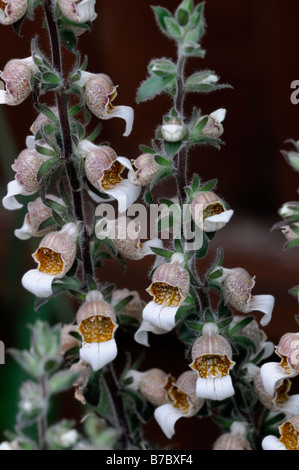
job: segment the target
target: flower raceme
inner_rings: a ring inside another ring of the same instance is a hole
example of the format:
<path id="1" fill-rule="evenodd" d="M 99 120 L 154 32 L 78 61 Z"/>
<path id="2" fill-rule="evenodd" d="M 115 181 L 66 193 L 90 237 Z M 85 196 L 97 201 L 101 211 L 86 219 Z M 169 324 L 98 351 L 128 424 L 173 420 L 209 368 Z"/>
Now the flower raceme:
<path id="1" fill-rule="evenodd" d="M 73 223 L 66 223 L 61 230 L 48 233 L 41 241 L 38 248 L 32 256 L 38 264 L 38 268 L 30 270 L 24 274 L 22 281 L 23 287 L 38 297 L 42 297 L 46 298 L 52 295 L 52 284 L 54 280 L 62 278 L 69 270 L 72 266 L 76 257 L 77 245 L 77 239 L 79 234 L 77 226 Z"/>
<path id="2" fill-rule="evenodd" d="M 228 223 L 231 218 L 233 214 L 233 210 L 226 208 L 226 204 L 215 193 L 207 191 L 208 192 L 200 192 L 196 194 L 192 201 L 190 209 L 192 217 L 196 225 L 201 228 L 205 232 L 213 232 L 221 229 Z"/>
<path id="3" fill-rule="evenodd" d="M 134 203 L 139 196 L 141 191 L 141 187 L 136 186 L 127 179 L 123 179 L 121 175 L 125 168 L 133 171 L 132 165 L 128 159 L 124 157 L 118 157 L 115 151 L 110 146 L 98 146 L 87 140 L 82 140 L 79 145 L 78 150 L 85 160 L 85 169 L 86 177 L 91 185 L 98 191 L 106 194 L 114 199 L 118 200 L 119 206 L 119 212 L 125 212 L 130 205 Z M 104 201 L 89 191 L 90 196 L 98 202 Z"/>
<path id="4" fill-rule="evenodd" d="M 95 9 L 96 0 L 58 0 L 58 1 L 62 14 L 71 21 L 77 23 L 84 23 L 88 21 L 94 21 L 97 16 Z"/>
<path id="5" fill-rule="evenodd" d="M 13 106 L 22 103 L 29 95 L 31 91 L 31 86 L 30 82 L 33 74 L 37 69 L 37 68 L 31 56 L 24 59 L 13 59 L 8 62 L 0 74 L 0 78 L 5 82 L 5 90 L 0 90 L 0 104 L 5 104 Z"/>
<path id="6" fill-rule="evenodd" d="M 28 0 L 2 0 L 0 6 L 0 24 L 5 25 L 10 25 L 16 22 L 22 18 L 26 14 L 28 4 Z"/>
<path id="7" fill-rule="evenodd" d="M 123 119 L 125 121 L 126 125 L 124 136 L 128 136 L 131 132 L 134 119 L 134 112 L 132 107 L 120 105 L 113 107 L 112 102 L 117 95 L 117 86 L 115 86 L 109 76 L 101 73 L 97 74 L 81 71 L 81 78 L 75 83 L 83 88 L 84 88 L 86 105 L 94 115 L 100 119 L 107 120 L 116 117 Z"/>
<path id="8" fill-rule="evenodd" d="M 104 301 L 101 292 L 94 290 L 88 293 L 84 302 L 77 312 L 76 319 L 78 326 L 78 330 L 82 337 L 82 346 L 80 350 L 80 358 L 91 366 L 94 372 L 104 367 L 105 365 L 114 360 L 117 354 L 117 348 L 114 336 L 117 327 L 115 311 L 111 305 Z"/>
<path id="9" fill-rule="evenodd" d="M 148 346 L 148 331 L 157 334 L 164 334 L 172 330 L 176 324 L 176 314 L 180 306 L 189 293 L 189 275 L 187 271 L 184 267 L 184 257 L 179 253 L 175 253 L 172 257 L 169 263 L 163 263 L 157 267 L 153 275 L 152 282 L 150 286 L 147 290 L 149 294 L 153 296 L 153 300 L 147 304 L 143 311 L 143 320 L 139 328 L 134 335 L 135 340 L 139 343 Z"/>
<path id="10" fill-rule="evenodd" d="M 215 400 L 223 400 L 235 394 L 229 373 L 236 363 L 232 361 L 232 350 L 228 341 L 222 336 L 218 334 L 218 328 L 215 323 L 207 322 L 202 329 L 202 335 L 194 343 L 192 347 L 192 357 L 193 361 L 190 365 L 191 369 L 197 373 L 196 392 L 198 397 Z"/>
<path id="11" fill-rule="evenodd" d="M 240 312 L 245 313 L 249 313 L 256 310 L 265 314 L 260 321 L 261 325 L 264 326 L 270 322 L 275 300 L 272 295 L 252 295 L 251 292 L 255 284 L 255 278 L 250 276 L 250 275 L 244 268 L 232 268 L 234 269 L 221 268 L 223 274 L 215 280 L 217 283 L 221 284 L 228 304 Z"/>

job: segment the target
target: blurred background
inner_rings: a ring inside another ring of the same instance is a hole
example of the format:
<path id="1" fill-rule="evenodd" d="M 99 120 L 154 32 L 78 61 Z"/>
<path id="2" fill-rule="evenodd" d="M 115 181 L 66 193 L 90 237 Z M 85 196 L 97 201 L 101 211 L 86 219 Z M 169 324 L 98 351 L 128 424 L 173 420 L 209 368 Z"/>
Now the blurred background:
<path id="1" fill-rule="evenodd" d="M 186 104 L 186 112 L 190 114 L 194 105 L 201 108 L 203 114 L 209 114 L 219 108 L 227 108 L 223 138 L 225 144 L 220 151 L 213 148 L 198 147 L 190 153 L 190 175 L 196 171 L 204 181 L 218 178 L 217 194 L 226 200 L 235 212 L 228 226 L 219 232 L 213 241 L 210 254 L 198 267 L 203 274 L 214 258 L 216 247 L 224 248 L 224 266 L 229 268 L 241 266 L 257 278 L 253 294 L 273 294 L 276 299 L 272 322 L 265 329 L 268 338 L 276 344 L 283 332 L 299 330 L 293 316 L 298 313 L 297 301 L 287 291 L 298 283 L 298 250 L 283 251 L 285 240 L 280 231 L 271 232 L 271 227 L 280 219 L 276 211 L 284 202 L 297 199 L 298 176 L 288 165 L 279 151 L 291 148 L 286 139 L 299 139 L 299 107 L 291 103 L 291 82 L 299 78 L 297 27 L 299 16 L 299 4 L 297 0 L 262 0 L 255 2 L 240 0 L 206 0 L 205 12 L 207 30 L 202 42 L 207 56 L 202 60 L 189 60 L 186 74 L 205 69 L 214 70 L 222 83 L 228 83 L 234 87 L 205 95 L 189 94 Z M 150 5 L 155 5 L 155 1 L 141 1 L 97 0 L 97 17 L 92 31 L 80 37 L 79 45 L 82 55 L 88 54 L 88 72 L 108 74 L 119 87 L 115 104 L 134 106 L 135 120 L 132 135 L 123 138 L 124 124 L 122 120 L 116 119 L 104 122 L 100 140 L 109 142 L 118 154 L 131 158 L 139 156 L 139 144 L 149 145 L 162 116 L 171 108 L 171 102 L 166 95 L 161 95 L 153 100 L 136 105 L 136 90 L 147 75 L 147 66 L 152 58 L 176 57 L 175 45 L 158 30 Z M 24 291 L 20 283 L 23 273 L 33 265 L 31 255 L 37 246 L 38 240 L 23 242 L 14 237 L 13 231 L 22 225 L 25 210 L 9 212 L 0 207 L 0 241 L 1 277 L 0 290 L 1 312 L 0 337 L 7 349 L 12 347 L 21 349 L 28 345 L 29 331 L 26 325 L 39 316 L 54 323 L 72 321 L 76 307 L 67 299 L 55 299 L 37 313 L 33 312 L 31 295 Z M 36 116 L 30 97 L 18 107 L 0 106 L 0 198 L 6 194 L 6 185 L 14 176 L 11 165 L 25 145 L 25 139 Z M 38 33 L 40 49 L 47 52 L 47 33 L 42 27 L 42 12 L 38 8 L 34 21 L 25 21 L 21 30 L 22 38 L 18 37 L 11 27 L 0 27 L 0 69 L 12 58 L 22 58 L 30 56 L 30 40 Z M 26 378 L 6 353 L 6 365 L 0 365 L 0 443 L 5 429 L 12 429 L 14 424 L 19 383 Z M 196 419 L 179 421 L 172 444 L 182 449 L 208 449 L 219 434 L 219 429 L 208 420 L 204 423 Z M 142 297 L 147 301 L 149 259 L 137 262 L 129 262 L 127 273 L 123 273 L 119 264 L 109 261 L 100 275 L 107 281 L 115 282 L 119 286 L 140 291 Z M 177 347 L 171 336 L 165 344 L 165 337 L 152 340 L 155 347 L 148 351 L 144 366 L 169 367 L 168 345 Z M 147 431 L 150 438 L 159 439 L 164 446 L 168 443 L 155 423 L 150 423 Z M 182 350 L 178 347 L 178 357 L 173 364 L 173 374 L 179 373 L 186 367 Z M 174 12 L 179 2 L 175 0 L 162 0 L 159 4 Z M 61 401 L 66 413 L 72 416 L 73 408 L 69 400 Z M 65 53 L 65 59 L 71 68 L 74 58 Z M 176 189 L 167 183 L 168 196 Z M 161 185 L 161 194 L 165 195 L 165 185 Z M 133 348 L 136 353 L 141 352 L 135 344 Z M 190 421 L 196 432 L 190 432 Z"/>

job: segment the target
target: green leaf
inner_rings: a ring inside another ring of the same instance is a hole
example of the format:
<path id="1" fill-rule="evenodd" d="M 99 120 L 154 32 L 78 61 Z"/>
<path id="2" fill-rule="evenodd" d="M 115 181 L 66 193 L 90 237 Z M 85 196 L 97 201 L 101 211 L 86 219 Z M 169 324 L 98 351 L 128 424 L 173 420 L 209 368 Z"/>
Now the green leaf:
<path id="1" fill-rule="evenodd" d="M 176 21 L 173 17 L 165 17 L 165 20 L 164 20 L 166 28 L 166 32 L 167 32 L 169 36 L 176 40 L 181 38 L 183 34 L 183 31 Z"/>
<path id="2" fill-rule="evenodd" d="M 246 317 L 239 322 L 230 329 L 228 331 L 228 335 L 231 337 L 235 336 L 246 326 L 254 320 L 254 317 Z"/>
<path id="3" fill-rule="evenodd" d="M 156 150 L 153 149 L 149 147 L 144 145 L 140 145 L 139 147 L 142 153 L 148 153 L 154 155 L 156 154 Z"/>
<path id="4" fill-rule="evenodd" d="M 54 171 L 58 166 L 60 162 L 59 161 L 56 157 L 51 159 L 50 159 L 43 163 L 40 168 L 37 174 L 37 180 L 40 181 L 44 176 L 50 172 Z"/>
<path id="5" fill-rule="evenodd" d="M 155 75 L 152 76 L 148 79 L 142 83 L 138 90 L 137 97 L 137 102 L 139 103 L 143 101 L 147 100 L 153 97 L 163 91 L 170 82 L 174 79 L 176 75 L 174 73 L 173 75 L 162 77 Z"/>
<path id="6" fill-rule="evenodd" d="M 75 34 L 73 30 L 70 28 L 62 28 L 64 29 L 60 29 L 60 37 L 63 44 L 70 52 L 76 52 L 77 39 Z"/>
<path id="7" fill-rule="evenodd" d="M 130 295 L 123 299 L 115 305 L 114 309 L 116 313 L 120 312 L 127 304 L 131 302 L 131 300 L 135 297 L 132 295 Z"/>
<path id="8" fill-rule="evenodd" d="M 63 371 L 56 372 L 49 380 L 48 386 L 49 388 L 49 393 L 52 395 L 58 393 L 59 393 L 68 389 L 72 386 L 78 375 L 78 372 L 76 372 L 69 370 L 61 370 Z"/>
<path id="9" fill-rule="evenodd" d="M 55 86 L 59 85 L 60 81 L 60 76 L 53 72 L 44 72 L 42 75 L 42 79 L 45 83 L 55 85 Z"/>
<path id="10" fill-rule="evenodd" d="M 175 252 L 171 251 L 165 249 L 154 247 L 150 247 L 153 252 L 157 255 L 161 256 L 165 258 L 171 258 L 174 253 Z"/>
<path id="11" fill-rule="evenodd" d="M 183 0 L 181 4 L 180 3 L 179 8 L 185 9 L 186 10 L 190 13 L 192 13 L 194 9 L 193 0 Z"/>
<path id="12" fill-rule="evenodd" d="M 200 117 L 199 119 L 194 125 L 192 129 L 190 129 L 190 139 L 193 140 L 197 140 L 200 136 L 201 138 L 201 133 L 208 121 L 208 116 L 204 116 L 206 117 Z"/>
<path id="13" fill-rule="evenodd" d="M 155 14 L 158 24 L 164 33 L 165 31 L 166 33 L 166 28 L 165 19 L 172 16 L 171 15 L 170 12 L 166 9 L 162 7 L 151 6 Z"/>
<path id="14" fill-rule="evenodd" d="M 164 167 L 163 167 L 153 179 L 151 182 L 150 187 L 151 189 L 159 182 L 164 179 L 173 174 L 172 168 Z"/>
<path id="15" fill-rule="evenodd" d="M 40 103 L 35 103 L 35 106 L 39 112 L 43 114 L 50 120 L 57 124 L 59 121 L 58 122 L 58 118 L 56 115 L 51 109 L 44 105 Z"/>
<path id="16" fill-rule="evenodd" d="M 164 167 L 172 168 L 170 167 L 172 167 L 172 163 L 166 158 L 160 155 L 156 155 L 155 157 L 155 161 L 160 165 Z"/>
<path id="17" fill-rule="evenodd" d="M 164 140 L 164 147 L 165 151 L 170 158 L 173 158 L 177 153 L 182 145 L 182 141 L 176 142 L 169 142 Z"/>
<path id="18" fill-rule="evenodd" d="M 43 155 L 51 157 L 53 157 L 57 155 L 56 151 L 53 149 L 48 147 L 44 147 L 40 145 L 36 144 L 35 147 L 36 151 Z"/>
<path id="19" fill-rule="evenodd" d="M 209 181 L 202 186 L 200 187 L 199 191 L 201 192 L 212 191 L 216 186 L 218 182 L 218 180 L 216 179 L 212 179 L 214 180 Z"/>
<path id="20" fill-rule="evenodd" d="M 186 10 L 182 8 L 180 8 L 177 12 L 176 16 L 178 24 L 183 27 L 187 25 L 189 20 L 189 12 Z"/>
<path id="21" fill-rule="evenodd" d="M 54 225 L 56 225 L 56 223 L 55 219 L 51 216 L 41 223 L 38 228 L 38 231 L 41 231 L 45 229 Z"/>
<path id="22" fill-rule="evenodd" d="M 168 59 L 155 59 L 150 63 L 148 68 L 152 75 L 153 74 L 154 74 L 158 76 L 165 77 L 176 75 L 177 72 L 177 68 L 175 63 Z"/>

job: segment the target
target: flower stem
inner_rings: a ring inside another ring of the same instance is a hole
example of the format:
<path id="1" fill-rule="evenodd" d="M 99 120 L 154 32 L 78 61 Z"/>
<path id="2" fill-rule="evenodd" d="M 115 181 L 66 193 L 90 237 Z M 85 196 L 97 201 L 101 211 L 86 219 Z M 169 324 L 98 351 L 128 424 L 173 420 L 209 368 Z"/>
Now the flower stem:
<path id="1" fill-rule="evenodd" d="M 53 66 L 59 74 L 63 83 L 62 87 L 55 93 L 60 123 L 63 147 L 63 160 L 64 160 L 71 188 L 75 218 L 82 230 L 80 247 L 81 251 L 81 256 L 83 267 L 83 272 L 84 282 L 83 287 L 86 291 L 88 287 L 88 279 L 94 277 L 94 270 L 90 250 L 90 236 L 87 230 L 85 222 L 81 189 L 81 182 L 78 177 L 77 170 L 74 158 L 73 144 L 72 140 L 68 113 L 67 90 L 67 86 L 64 81 L 63 74 L 63 70 L 61 56 L 61 49 L 57 25 L 54 15 L 54 5 L 52 0 L 44 0 L 43 4 L 46 17 L 51 45 L 52 57 L 52 62 Z"/>
<path id="2" fill-rule="evenodd" d="M 39 442 L 39 446 L 40 450 L 47 450 L 47 442 L 46 438 L 47 428 L 47 416 L 48 404 L 47 383 L 47 379 L 45 375 L 42 375 L 39 380 L 39 382 L 41 390 L 41 396 L 44 403 L 43 409 L 38 419 L 38 428 Z"/>

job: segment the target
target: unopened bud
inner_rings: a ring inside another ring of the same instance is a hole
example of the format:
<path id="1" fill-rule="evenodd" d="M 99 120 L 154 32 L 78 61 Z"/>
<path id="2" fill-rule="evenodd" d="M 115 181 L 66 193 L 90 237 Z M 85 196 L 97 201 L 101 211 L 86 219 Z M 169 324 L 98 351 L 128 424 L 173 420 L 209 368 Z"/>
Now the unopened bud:
<path id="1" fill-rule="evenodd" d="M 32 75 L 36 69 L 36 66 L 31 56 L 25 59 L 12 59 L 5 65 L 4 70 L 0 73 L 0 77 L 5 83 L 5 90 L 0 90 L 0 104 L 17 105 L 23 102 L 29 95 L 31 91 L 31 84 L 30 84 Z"/>
<path id="2" fill-rule="evenodd" d="M 16 22 L 22 18 L 25 14 L 27 10 L 27 6 L 28 2 L 27 0 L 2 0 L 0 6 L 0 23 L 4 25 L 10 25 Z"/>
<path id="3" fill-rule="evenodd" d="M 218 110 L 210 114 L 208 118 L 208 121 L 204 127 L 201 131 L 202 135 L 215 138 L 219 138 L 223 133 L 224 129 L 223 128 L 222 121 L 225 119 L 226 111 L 225 109 L 218 109 Z"/>
<path id="4" fill-rule="evenodd" d="M 88 21 L 93 21 L 96 19 L 97 15 L 95 11 L 95 6 L 96 0 L 59 0 L 59 5 L 63 15 L 71 21 L 77 23 L 84 23 Z"/>
<path id="5" fill-rule="evenodd" d="M 251 446 L 246 436 L 246 426 L 242 423 L 235 422 L 231 427 L 230 432 L 224 434 L 219 437 L 216 441 L 213 446 L 213 450 L 252 450 Z"/>
<path id="6" fill-rule="evenodd" d="M 171 119 L 165 124 L 161 127 L 161 132 L 164 139 L 169 142 L 177 142 L 181 141 L 184 137 L 186 133 L 186 129 L 180 122 L 177 118 L 172 118 L 174 119 Z"/>

